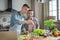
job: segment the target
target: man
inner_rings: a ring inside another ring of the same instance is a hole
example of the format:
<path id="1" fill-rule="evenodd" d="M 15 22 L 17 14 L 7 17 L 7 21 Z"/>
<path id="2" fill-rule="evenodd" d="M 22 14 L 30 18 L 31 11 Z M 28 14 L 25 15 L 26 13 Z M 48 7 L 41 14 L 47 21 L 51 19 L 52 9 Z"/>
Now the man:
<path id="1" fill-rule="evenodd" d="M 29 24 L 33 25 L 35 24 L 31 21 L 32 22 L 24 20 L 26 19 L 26 14 L 29 9 L 29 6 L 26 4 L 25 3 L 22 7 L 21 11 L 19 13 L 16 11 L 13 12 L 11 18 L 11 22 L 9 31 L 16 32 L 19 34 L 21 33 L 21 30 L 22 24 Z"/>
<path id="2" fill-rule="evenodd" d="M 39 23 L 37 18 L 33 17 L 33 15 L 34 14 L 32 10 L 28 10 L 27 15 L 28 16 L 28 20 L 32 20 L 34 22 L 34 27 L 29 27 L 29 29 L 31 29 L 33 31 L 35 29 L 39 28 Z M 32 29 L 31 28 L 32 28 Z"/>
<path id="3" fill-rule="evenodd" d="M 25 26 L 24 24 L 22 28 L 25 32 L 25 30 L 29 32 L 31 32 L 35 29 L 38 29 L 39 27 L 38 19 L 34 17 L 33 16 L 33 11 L 32 10 L 28 10 L 27 15 L 28 19 L 27 17 L 27 21 L 30 20 L 28 21 L 33 21 L 34 25 L 35 26 L 25 24 Z"/>

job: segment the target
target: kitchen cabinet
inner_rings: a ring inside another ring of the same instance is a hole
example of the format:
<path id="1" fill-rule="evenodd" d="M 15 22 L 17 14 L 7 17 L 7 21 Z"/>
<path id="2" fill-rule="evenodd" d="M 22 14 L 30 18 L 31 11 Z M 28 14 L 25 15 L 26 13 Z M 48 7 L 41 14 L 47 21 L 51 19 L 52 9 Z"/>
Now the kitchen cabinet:
<path id="1" fill-rule="evenodd" d="M 7 26 L 3 27 L 0 29 L 0 32 L 7 31 L 9 31 L 9 27 Z"/>

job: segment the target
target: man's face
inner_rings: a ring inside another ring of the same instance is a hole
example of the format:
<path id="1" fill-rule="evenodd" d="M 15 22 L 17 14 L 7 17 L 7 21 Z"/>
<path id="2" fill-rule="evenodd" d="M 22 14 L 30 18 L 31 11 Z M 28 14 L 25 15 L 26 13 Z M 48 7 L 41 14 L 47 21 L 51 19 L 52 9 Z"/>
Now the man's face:
<path id="1" fill-rule="evenodd" d="M 33 11 L 28 11 L 27 15 L 28 17 L 32 17 L 33 15 Z"/>
<path id="2" fill-rule="evenodd" d="M 25 6 L 26 7 L 22 7 L 23 14 L 24 13 L 28 13 L 26 12 L 30 9 L 28 8 Z"/>

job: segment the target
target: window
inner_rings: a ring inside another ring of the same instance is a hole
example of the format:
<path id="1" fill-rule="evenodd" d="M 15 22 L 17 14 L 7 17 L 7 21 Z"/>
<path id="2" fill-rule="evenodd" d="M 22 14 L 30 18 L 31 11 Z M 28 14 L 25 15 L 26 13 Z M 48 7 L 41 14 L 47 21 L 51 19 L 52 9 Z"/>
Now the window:
<path id="1" fill-rule="evenodd" d="M 60 0 L 58 2 L 58 7 L 59 19 L 60 21 Z"/>
<path id="2" fill-rule="evenodd" d="M 55 16 L 56 17 L 55 20 L 60 20 L 60 0 L 53 0 L 49 2 L 49 16 Z"/>

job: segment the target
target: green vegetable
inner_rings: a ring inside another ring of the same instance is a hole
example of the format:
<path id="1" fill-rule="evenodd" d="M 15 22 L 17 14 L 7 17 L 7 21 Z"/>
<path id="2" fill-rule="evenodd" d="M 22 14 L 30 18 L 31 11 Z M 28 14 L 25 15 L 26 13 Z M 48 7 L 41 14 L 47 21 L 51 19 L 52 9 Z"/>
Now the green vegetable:
<path id="1" fill-rule="evenodd" d="M 36 29 L 35 29 L 33 33 L 36 35 L 38 35 L 38 31 L 40 30 Z"/>
<path id="2" fill-rule="evenodd" d="M 53 32 L 51 33 L 58 32 L 58 28 L 57 30 L 56 28 L 51 31 Z"/>
<path id="3" fill-rule="evenodd" d="M 52 20 L 45 20 L 44 22 L 44 26 L 49 28 L 49 30 L 53 30 L 55 27 L 55 25 L 54 20 L 50 19 Z"/>
<path id="4" fill-rule="evenodd" d="M 33 33 L 36 35 L 43 35 L 44 34 L 44 30 L 42 29 L 35 29 Z"/>
<path id="5" fill-rule="evenodd" d="M 18 37 L 22 39 L 26 38 L 26 35 L 21 35 Z"/>
<path id="6" fill-rule="evenodd" d="M 44 30 L 40 29 L 38 33 L 40 34 L 38 35 L 43 35 L 44 34 Z"/>

